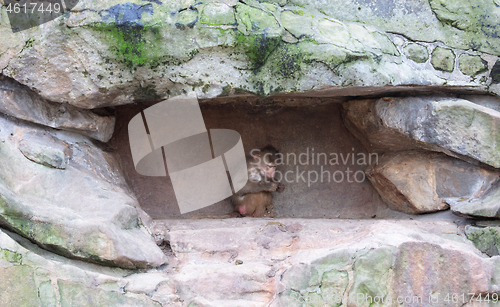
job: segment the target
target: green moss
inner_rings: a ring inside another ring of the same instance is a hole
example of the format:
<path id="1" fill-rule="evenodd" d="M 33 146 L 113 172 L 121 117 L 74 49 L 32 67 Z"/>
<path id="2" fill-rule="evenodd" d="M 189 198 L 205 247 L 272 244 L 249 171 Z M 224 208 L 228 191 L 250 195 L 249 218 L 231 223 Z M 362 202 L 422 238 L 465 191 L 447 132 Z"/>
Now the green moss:
<path id="1" fill-rule="evenodd" d="M 248 57 L 251 64 L 252 69 L 258 68 L 264 64 L 268 57 L 272 52 L 281 42 L 281 37 L 274 36 L 270 36 L 266 34 L 256 34 L 246 35 L 238 31 L 236 37 L 237 47 L 243 48 L 244 52 Z"/>

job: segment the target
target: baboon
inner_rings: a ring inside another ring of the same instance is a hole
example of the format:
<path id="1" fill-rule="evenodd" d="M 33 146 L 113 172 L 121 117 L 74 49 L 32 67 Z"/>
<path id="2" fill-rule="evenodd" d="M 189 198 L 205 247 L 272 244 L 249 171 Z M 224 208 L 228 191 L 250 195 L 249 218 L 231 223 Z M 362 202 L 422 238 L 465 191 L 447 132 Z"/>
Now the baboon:
<path id="1" fill-rule="evenodd" d="M 247 157 L 247 167 L 249 180 L 242 189 L 232 196 L 231 200 L 235 209 L 240 215 L 245 216 L 260 217 L 264 216 L 267 210 L 271 211 L 269 216 L 274 217 L 274 212 L 272 208 L 272 201 L 273 197 L 271 193 L 276 191 L 280 193 L 285 189 L 284 185 L 274 180 L 276 167 L 276 161 L 278 157 L 278 152 L 273 146 L 269 145 L 259 150 L 252 150 L 250 157 Z"/>

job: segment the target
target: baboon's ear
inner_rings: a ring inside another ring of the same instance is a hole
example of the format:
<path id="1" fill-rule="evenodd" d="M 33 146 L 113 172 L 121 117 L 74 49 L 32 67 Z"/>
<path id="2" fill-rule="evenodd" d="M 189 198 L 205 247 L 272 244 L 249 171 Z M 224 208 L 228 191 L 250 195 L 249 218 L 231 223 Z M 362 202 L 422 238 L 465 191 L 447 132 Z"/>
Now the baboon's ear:
<path id="1" fill-rule="evenodd" d="M 259 152 L 259 154 L 255 154 L 254 156 L 254 160 L 257 161 L 258 160 L 257 157 L 259 157 L 260 159 L 261 155 Z"/>

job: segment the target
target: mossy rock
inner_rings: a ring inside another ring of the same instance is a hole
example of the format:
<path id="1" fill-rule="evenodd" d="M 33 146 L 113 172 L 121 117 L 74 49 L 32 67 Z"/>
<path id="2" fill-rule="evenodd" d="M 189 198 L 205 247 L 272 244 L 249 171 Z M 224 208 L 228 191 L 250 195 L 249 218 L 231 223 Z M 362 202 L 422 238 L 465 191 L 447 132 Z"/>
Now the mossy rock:
<path id="1" fill-rule="evenodd" d="M 454 70 L 455 60 L 455 54 L 453 50 L 441 47 L 436 47 L 433 51 L 432 53 L 431 62 L 432 65 L 435 69 L 447 72 L 451 72 Z"/>
<path id="2" fill-rule="evenodd" d="M 314 36 L 313 23 L 314 17 L 312 14 L 301 11 L 284 11 L 281 15 L 281 22 L 284 28 L 297 38 L 299 39 L 305 37 L 310 37 Z"/>
<path id="3" fill-rule="evenodd" d="M 226 4 L 220 3 L 208 3 L 203 7 L 200 20 L 200 24 L 215 25 L 234 25 L 236 22 L 234 9 Z"/>
<path id="4" fill-rule="evenodd" d="M 486 254 L 491 257 L 495 256 L 500 255 L 500 227 L 484 227 L 466 226 L 465 231 L 467 238 L 473 242 L 476 247 L 482 252 Z"/>
<path id="5" fill-rule="evenodd" d="M 417 63 L 425 63 L 429 58 L 429 54 L 427 50 L 427 47 L 420 44 L 414 43 L 408 43 L 404 48 L 404 52 L 407 58 Z"/>
<path id="6" fill-rule="evenodd" d="M 475 76 L 482 73 L 486 72 L 488 69 L 488 63 L 479 56 L 475 56 L 467 54 L 463 54 L 458 57 L 460 71 L 465 74 L 471 76 Z"/>

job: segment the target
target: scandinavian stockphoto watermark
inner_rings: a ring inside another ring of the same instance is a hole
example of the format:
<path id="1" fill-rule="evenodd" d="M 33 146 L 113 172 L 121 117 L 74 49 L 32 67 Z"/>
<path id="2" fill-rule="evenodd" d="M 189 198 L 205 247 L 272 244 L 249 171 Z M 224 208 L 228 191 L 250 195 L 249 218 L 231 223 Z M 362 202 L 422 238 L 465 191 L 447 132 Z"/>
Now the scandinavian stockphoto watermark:
<path id="1" fill-rule="evenodd" d="M 17 32 L 29 29 L 40 25 L 55 19 L 63 15 L 65 11 L 71 10 L 80 0 L 4 0 L 4 4 L 9 20 L 13 32 Z"/>
<path id="2" fill-rule="evenodd" d="M 181 214 L 207 207 L 232 195 L 240 190 L 248 181 L 247 165 L 242 141 L 239 133 L 233 130 L 221 129 L 206 129 L 199 104 L 195 92 L 187 95 L 174 97 L 149 107 L 132 119 L 129 124 L 129 139 L 134 165 L 138 173 L 147 176 L 165 176 L 169 174 Z"/>
<path id="3" fill-rule="evenodd" d="M 318 183 L 360 183 L 364 182 L 366 178 L 364 170 L 367 166 L 378 163 L 379 158 L 377 153 L 356 152 L 354 147 L 350 152 L 318 152 L 312 147 L 307 147 L 304 151 L 300 152 L 276 153 L 277 159 L 274 161 L 277 167 L 275 174 L 274 180 L 279 182 L 294 183 L 306 183 L 308 187 Z M 266 155 L 259 156 L 260 149 L 253 149 L 250 153 L 257 166 Z"/>

